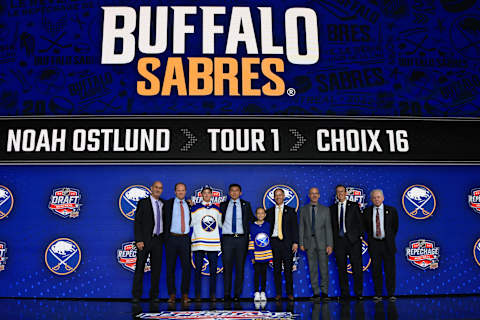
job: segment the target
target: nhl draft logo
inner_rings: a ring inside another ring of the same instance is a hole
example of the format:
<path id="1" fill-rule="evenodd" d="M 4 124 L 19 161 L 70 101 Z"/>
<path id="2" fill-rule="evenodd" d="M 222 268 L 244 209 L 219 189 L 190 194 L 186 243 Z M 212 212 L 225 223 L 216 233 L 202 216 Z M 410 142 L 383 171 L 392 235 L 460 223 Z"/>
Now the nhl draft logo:
<path id="1" fill-rule="evenodd" d="M 5 242 L 0 241 L 0 271 L 6 270 L 5 269 L 5 267 L 7 259 L 7 247 Z"/>
<path id="2" fill-rule="evenodd" d="M 6 218 L 12 210 L 14 201 L 12 193 L 8 188 L 2 185 L 0 185 L 0 220 Z"/>
<path id="3" fill-rule="evenodd" d="M 363 211 L 366 206 L 365 199 L 365 194 L 363 190 L 363 189 L 355 187 L 347 187 L 346 190 L 346 196 L 347 200 L 358 203 L 361 211 L 362 210 Z"/>
<path id="4" fill-rule="evenodd" d="M 411 241 L 409 243 L 409 247 L 406 248 L 406 256 L 408 261 L 414 266 L 419 268 L 423 270 L 429 269 L 433 270 L 438 268 L 440 255 L 439 254 L 440 247 L 436 246 L 434 241 L 422 239 Z"/>
<path id="5" fill-rule="evenodd" d="M 54 273 L 58 275 L 67 275 L 75 271 L 78 267 L 81 261 L 81 252 L 80 248 L 76 242 L 71 239 L 67 238 L 60 238 L 51 242 L 48 246 L 45 251 L 45 262 L 48 269 Z"/>
<path id="6" fill-rule="evenodd" d="M 121 194 L 119 200 L 119 206 L 120 210 L 124 217 L 128 219 L 133 221 L 135 218 L 135 211 L 137 207 L 137 204 L 139 200 L 150 196 L 151 192 L 150 189 L 142 185 L 133 185 L 126 188 Z"/>
<path id="7" fill-rule="evenodd" d="M 205 215 L 202 219 L 201 221 L 201 225 L 203 230 L 208 232 L 212 232 L 216 229 L 217 225 L 216 219 L 213 217 L 209 215 Z"/>
<path id="8" fill-rule="evenodd" d="M 285 194 L 284 204 L 291 207 L 295 208 L 295 210 L 298 210 L 300 201 L 297 194 L 294 189 L 286 185 L 274 185 L 267 189 L 264 195 L 263 200 L 263 206 L 265 210 L 275 206 L 276 204 L 274 198 L 274 193 L 276 189 L 282 189 Z"/>
<path id="9" fill-rule="evenodd" d="M 222 189 L 211 187 L 212 191 L 212 195 L 211 202 L 217 206 L 219 206 L 221 202 L 222 202 L 226 201 L 227 197 Z M 193 196 L 192 194 L 191 199 L 193 203 L 193 205 L 200 203 L 203 201 L 201 192 L 202 188 L 195 190 Z"/>
<path id="10" fill-rule="evenodd" d="M 269 242 L 269 237 L 264 233 L 258 233 L 255 238 L 255 242 L 257 246 L 261 247 L 265 247 L 268 246 Z"/>
<path id="11" fill-rule="evenodd" d="M 362 264 L 362 269 L 364 272 L 367 271 L 371 263 L 371 259 L 368 252 L 368 245 L 366 241 L 362 240 L 362 260 L 363 266 Z M 347 267 L 347 272 L 351 274 L 353 274 L 352 267 L 350 262 L 348 262 Z"/>
<path id="12" fill-rule="evenodd" d="M 133 272 L 135 271 L 137 256 L 137 248 L 134 241 L 123 243 L 121 248 L 117 250 L 117 260 L 120 265 L 127 270 Z M 145 266 L 144 271 L 147 272 L 151 270 L 150 257 L 148 257 Z"/>
<path id="13" fill-rule="evenodd" d="M 406 189 L 402 197 L 402 204 L 405 211 L 412 218 L 421 220 L 429 218 L 433 213 L 436 207 L 436 201 L 435 197 L 433 193 L 430 189 L 423 185 L 412 185 Z"/>
<path id="14" fill-rule="evenodd" d="M 468 197 L 468 201 L 469 205 L 476 213 L 480 213 L 480 188 L 474 188 L 476 189 L 472 189 L 469 196 Z"/>
<path id="15" fill-rule="evenodd" d="M 480 266 L 480 239 L 478 239 L 474 246 L 473 252 L 474 258 L 477 264 Z"/>
<path id="16" fill-rule="evenodd" d="M 206 276 L 210 276 L 210 273 L 211 271 L 209 267 L 209 262 L 206 256 L 203 259 L 203 266 L 202 264 L 201 274 Z M 217 271 L 216 269 L 217 274 L 223 272 L 223 266 L 221 258 L 222 253 L 220 250 L 218 253 L 217 267 Z M 194 269 L 196 269 L 196 267 L 194 261 L 194 254 L 192 251 L 191 256 L 191 263 Z"/>
<path id="17" fill-rule="evenodd" d="M 66 187 L 62 188 L 55 189 L 50 197 L 49 208 L 53 213 L 63 218 L 76 218 L 79 216 L 80 208 L 81 204 L 80 203 L 81 195 L 79 190 L 73 188 Z"/>

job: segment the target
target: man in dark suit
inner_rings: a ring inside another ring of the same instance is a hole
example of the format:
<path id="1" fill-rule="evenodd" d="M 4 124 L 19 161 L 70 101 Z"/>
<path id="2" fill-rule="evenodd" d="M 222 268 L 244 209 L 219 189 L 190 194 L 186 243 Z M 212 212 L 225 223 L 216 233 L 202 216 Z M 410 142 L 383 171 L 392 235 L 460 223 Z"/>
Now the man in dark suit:
<path id="1" fill-rule="evenodd" d="M 232 276 L 234 266 L 235 268 L 234 301 L 239 301 L 243 286 L 244 274 L 244 264 L 246 255 L 248 248 L 248 244 L 249 226 L 254 217 L 252 211 L 250 203 L 240 198 L 242 193 L 241 186 L 237 184 L 230 184 L 229 191 L 230 200 L 220 203 L 220 208 L 222 212 L 222 255 L 224 270 L 224 298 L 227 302 L 231 298 Z"/>
<path id="2" fill-rule="evenodd" d="M 132 302 L 139 303 L 142 293 L 144 268 L 148 257 L 150 254 L 151 272 L 151 279 L 150 298 L 156 303 L 158 303 L 160 271 L 161 271 L 161 261 L 164 242 L 164 224 L 165 218 L 163 208 L 164 202 L 160 197 L 163 192 L 163 184 L 159 181 L 155 181 L 151 188 L 151 195 L 138 201 L 135 213 L 134 231 L 137 250 L 137 257 L 134 275 L 132 292 L 133 298 Z"/>
<path id="3" fill-rule="evenodd" d="M 176 295 L 175 280 L 175 272 L 177 257 L 181 260 L 182 276 L 181 286 L 182 302 L 184 304 L 189 302 L 188 294 L 190 285 L 191 268 L 190 261 L 191 255 L 190 223 L 191 219 L 189 206 L 185 199 L 186 191 L 186 185 L 183 183 L 177 183 L 175 186 L 175 198 L 165 201 L 165 227 L 166 243 L 165 247 L 166 253 L 166 263 L 167 271 L 166 275 L 167 281 L 167 288 L 169 296 L 168 303 L 174 303 Z"/>
<path id="4" fill-rule="evenodd" d="M 349 257 L 352 268 L 354 283 L 354 292 L 358 300 L 362 300 L 363 284 L 362 246 L 363 230 L 363 225 L 359 205 L 355 202 L 346 200 L 346 187 L 339 184 L 336 188 L 336 195 L 338 202 L 330 207 L 335 256 L 337 265 L 342 299 L 346 299 L 350 298 L 347 269 L 347 255 Z"/>
<path id="5" fill-rule="evenodd" d="M 275 281 L 276 295 L 275 300 L 280 301 L 282 294 L 282 281 L 281 277 L 282 269 L 282 263 L 286 284 L 286 291 L 289 302 L 294 300 L 293 291 L 293 276 L 292 272 L 293 264 L 293 254 L 298 250 L 298 226 L 297 217 L 295 209 L 284 204 L 285 194 L 284 189 L 278 188 L 274 192 L 274 198 L 276 205 L 266 211 L 267 215 L 266 220 L 271 225 L 271 243 L 273 255 L 274 281 Z"/>
<path id="6" fill-rule="evenodd" d="M 370 194 L 373 205 L 367 208 L 364 213 L 365 225 L 368 236 L 369 251 L 372 262 L 372 275 L 375 291 L 375 300 L 381 300 L 383 289 L 382 262 L 384 268 L 387 293 L 390 300 L 395 300 L 394 292 L 395 290 L 395 255 L 396 251 L 395 238 L 398 231 L 398 214 L 395 208 L 384 204 L 384 197 L 382 189 L 375 189 Z"/>

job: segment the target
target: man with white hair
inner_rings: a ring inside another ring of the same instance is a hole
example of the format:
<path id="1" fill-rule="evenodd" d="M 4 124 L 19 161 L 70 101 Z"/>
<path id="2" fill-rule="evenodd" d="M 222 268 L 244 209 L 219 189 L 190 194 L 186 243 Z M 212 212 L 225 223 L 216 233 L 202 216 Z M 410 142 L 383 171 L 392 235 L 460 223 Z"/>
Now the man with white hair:
<path id="1" fill-rule="evenodd" d="M 382 189 L 373 189 L 370 194 L 373 205 L 366 208 L 364 212 L 365 226 L 368 236 L 369 251 L 372 262 L 372 276 L 374 284 L 375 293 L 374 300 L 379 301 L 382 299 L 383 287 L 382 264 L 384 269 L 387 294 L 391 301 L 396 299 L 394 295 L 395 287 L 395 254 L 396 250 L 395 237 L 398 231 L 398 214 L 395 208 L 384 204 L 384 195 Z"/>

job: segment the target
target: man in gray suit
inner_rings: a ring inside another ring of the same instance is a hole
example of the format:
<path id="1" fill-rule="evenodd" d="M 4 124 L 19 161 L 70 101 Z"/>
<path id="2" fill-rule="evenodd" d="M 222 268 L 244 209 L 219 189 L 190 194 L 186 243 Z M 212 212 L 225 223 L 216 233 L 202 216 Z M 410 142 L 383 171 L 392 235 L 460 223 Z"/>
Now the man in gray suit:
<path id="1" fill-rule="evenodd" d="M 314 294 L 312 299 L 316 300 L 321 298 L 325 301 L 329 301 L 328 294 L 328 286 L 329 282 L 328 271 L 328 256 L 333 252 L 333 239 L 330 212 L 328 208 L 317 203 L 320 196 L 318 188 L 310 188 L 309 193 L 310 203 L 301 208 L 300 212 L 299 233 L 299 242 L 301 251 L 306 251 L 309 265 L 311 283 Z M 320 267 L 321 281 L 320 288 L 318 281 L 318 267 Z"/>

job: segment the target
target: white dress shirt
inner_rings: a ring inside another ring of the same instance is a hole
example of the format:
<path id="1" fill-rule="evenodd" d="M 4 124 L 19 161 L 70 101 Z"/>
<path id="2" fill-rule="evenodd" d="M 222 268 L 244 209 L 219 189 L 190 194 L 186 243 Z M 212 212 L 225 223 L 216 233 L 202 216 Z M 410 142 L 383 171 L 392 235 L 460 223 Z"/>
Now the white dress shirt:
<path id="1" fill-rule="evenodd" d="M 379 237 L 376 236 L 377 229 L 376 228 L 376 222 L 377 208 L 375 205 L 373 208 L 373 237 L 376 239 L 381 239 L 385 238 L 384 221 L 384 207 L 383 202 L 378 208 L 379 214 L 380 226 L 380 230 L 381 236 Z"/>
<path id="2" fill-rule="evenodd" d="M 279 206 L 277 204 L 275 207 L 275 220 L 274 227 L 272 235 L 272 237 L 278 237 L 278 233 L 279 223 L 278 224 L 279 218 L 279 214 L 283 214 L 283 206 L 284 206 L 283 204 Z M 283 221 L 282 219 L 282 223 L 283 225 Z"/>
<path id="3" fill-rule="evenodd" d="M 339 227 L 343 228 L 344 233 L 346 234 L 347 230 L 346 229 L 345 223 L 346 211 L 347 200 L 343 201 L 345 202 L 338 202 L 338 224 L 341 224 L 340 223 L 340 219 L 341 205 L 343 205 L 343 226 L 338 225 L 340 226 Z"/>

